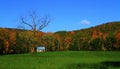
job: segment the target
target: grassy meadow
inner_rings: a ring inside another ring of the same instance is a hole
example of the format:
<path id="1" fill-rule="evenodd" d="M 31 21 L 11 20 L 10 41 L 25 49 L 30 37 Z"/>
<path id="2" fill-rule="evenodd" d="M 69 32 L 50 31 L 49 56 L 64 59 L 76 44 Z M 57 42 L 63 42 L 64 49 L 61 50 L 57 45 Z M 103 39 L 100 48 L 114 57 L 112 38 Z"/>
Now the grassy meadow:
<path id="1" fill-rule="evenodd" d="M 8 55 L 4 55 L 0 56 L 0 69 L 120 69 L 120 52 L 116 51 L 112 52 L 114 51 L 105 51 L 107 52 L 101 51 L 63 51 L 59 52 L 46 52 L 30 54 L 20 54 Z"/>

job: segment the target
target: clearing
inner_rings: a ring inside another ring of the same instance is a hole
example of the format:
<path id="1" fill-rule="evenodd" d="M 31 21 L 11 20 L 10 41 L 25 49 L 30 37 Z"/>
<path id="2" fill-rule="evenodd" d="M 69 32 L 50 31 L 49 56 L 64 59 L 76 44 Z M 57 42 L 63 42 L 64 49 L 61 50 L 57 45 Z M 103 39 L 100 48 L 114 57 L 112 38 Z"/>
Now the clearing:
<path id="1" fill-rule="evenodd" d="M 118 51 L 61 51 L 59 52 L 46 52 L 31 54 L 20 54 L 8 55 L 4 55 L 0 56 L 0 69 L 120 69 L 120 52 Z"/>

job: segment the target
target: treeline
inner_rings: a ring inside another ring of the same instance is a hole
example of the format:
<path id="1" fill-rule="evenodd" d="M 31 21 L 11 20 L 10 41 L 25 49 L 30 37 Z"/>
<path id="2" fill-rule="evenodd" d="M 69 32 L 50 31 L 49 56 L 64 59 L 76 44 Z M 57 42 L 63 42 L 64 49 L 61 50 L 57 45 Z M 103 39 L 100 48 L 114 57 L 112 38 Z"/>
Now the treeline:
<path id="1" fill-rule="evenodd" d="M 36 46 L 44 46 L 46 47 L 46 51 L 57 51 L 72 50 L 79 51 L 83 50 L 88 51 L 88 50 L 93 51 L 119 51 L 120 49 L 120 22 L 111 22 L 113 23 L 108 23 L 94 27 L 86 29 L 79 30 L 73 31 L 60 31 L 53 33 L 45 33 L 36 31 L 36 33 L 31 31 L 24 30 L 12 29 L 7 29 L 1 28 L 0 31 L 0 54 L 4 54 L 21 53 L 26 53 L 30 52 L 34 50 L 35 52 Z M 32 49 L 33 48 L 35 49 Z"/>
<path id="2" fill-rule="evenodd" d="M 33 48 L 34 47 L 35 48 L 36 43 L 37 45 L 37 41 L 39 44 L 41 36 L 45 33 L 40 32 L 36 32 L 36 37 L 34 37 L 34 33 L 31 31 L 24 30 L 14 29 L 0 28 L 0 54 L 7 54 L 22 53 L 26 53 L 31 52 L 31 48 Z"/>

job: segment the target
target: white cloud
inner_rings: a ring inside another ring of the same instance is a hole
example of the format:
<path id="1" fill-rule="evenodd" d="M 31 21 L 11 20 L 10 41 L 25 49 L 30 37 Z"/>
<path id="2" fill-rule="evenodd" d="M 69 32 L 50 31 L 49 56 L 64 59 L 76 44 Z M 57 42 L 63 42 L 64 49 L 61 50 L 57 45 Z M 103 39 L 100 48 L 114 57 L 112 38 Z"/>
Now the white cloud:
<path id="1" fill-rule="evenodd" d="M 91 22 L 85 19 L 80 22 L 83 24 L 89 25 Z"/>

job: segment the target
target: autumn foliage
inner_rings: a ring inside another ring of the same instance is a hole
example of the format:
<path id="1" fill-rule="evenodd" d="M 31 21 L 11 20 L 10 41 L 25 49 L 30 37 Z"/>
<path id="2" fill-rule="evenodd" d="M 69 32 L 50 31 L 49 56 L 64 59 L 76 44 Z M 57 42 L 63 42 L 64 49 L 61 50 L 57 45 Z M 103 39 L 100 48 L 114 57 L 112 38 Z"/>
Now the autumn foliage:
<path id="1" fill-rule="evenodd" d="M 30 49 L 31 49 L 30 47 L 36 48 L 37 47 L 33 45 L 44 46 L 46 47 L 46 51 L 57 51 L 72 50 L 79 51 L 83 50 L 100 51 L 120 51 L 120 22 L 110 22 L 112 23 L 108 23 L 94 27 L 80 30 L 72 31 L 58 31 L 54 33 L 50 32 L 46 33 L 38 31 L 37 31 L 35 35 L 34 34 L 32 31 L 28 30 L 13 29 L 5 28 L 0 28 L 0 54 L 5 54 L 22 53 L 27 53 L 31 51 Z"/>

